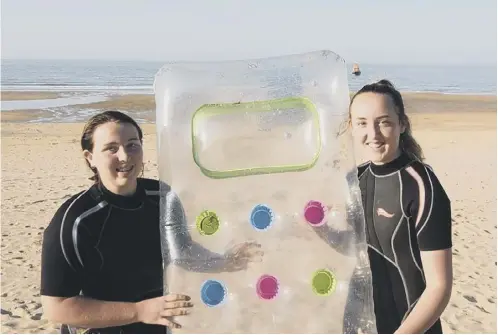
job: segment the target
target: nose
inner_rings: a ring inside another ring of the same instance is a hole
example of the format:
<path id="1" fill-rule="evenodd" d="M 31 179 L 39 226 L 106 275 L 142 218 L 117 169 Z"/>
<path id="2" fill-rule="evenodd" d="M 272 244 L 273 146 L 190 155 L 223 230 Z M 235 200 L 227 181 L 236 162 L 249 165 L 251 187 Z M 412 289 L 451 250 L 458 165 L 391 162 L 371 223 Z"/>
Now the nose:
<path id="1" fill-rule="evenodd" d="M 380 131 L 379 127 L 375 124 L 372 124 L 367 127 L 367 137 L 370 139 L 376 139 L 378 136 L 380 132 Z"/>
<path id="2" fill-rule="evenodd" d="M 120 162 L 121 161 L 127 161 L 129 157 L 129 155 L 125 148 L 124 147 L 120 147 L 119 152 L 118 150 L 117 156 Z"/>

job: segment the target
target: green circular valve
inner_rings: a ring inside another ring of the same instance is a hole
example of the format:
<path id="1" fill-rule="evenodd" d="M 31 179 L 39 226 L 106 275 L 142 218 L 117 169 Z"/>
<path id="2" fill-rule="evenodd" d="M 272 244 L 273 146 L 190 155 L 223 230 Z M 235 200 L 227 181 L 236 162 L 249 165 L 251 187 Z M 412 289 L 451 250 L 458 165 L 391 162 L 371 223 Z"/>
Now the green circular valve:
<path id="1" fill-rule="evenodd" d="M 203 235 L 208 235 L 206 236 L 212 235 L 217 232 L 220 226 L 220 222 L 218 216 L 212 211 L 205 210 L 200 214 L 198 216 L 196 220 L 196 223 L 198 231 Z"/>
<path id="2" fill-rule="evenodd" d="M 320 269 L 314 273 L 312 280 L 312 288 L 314 293 L 321 296 L 326 296 L 330 294 L 335 290 L 336 286 L 336 279 L 333 273 L 326 269 Z"/>

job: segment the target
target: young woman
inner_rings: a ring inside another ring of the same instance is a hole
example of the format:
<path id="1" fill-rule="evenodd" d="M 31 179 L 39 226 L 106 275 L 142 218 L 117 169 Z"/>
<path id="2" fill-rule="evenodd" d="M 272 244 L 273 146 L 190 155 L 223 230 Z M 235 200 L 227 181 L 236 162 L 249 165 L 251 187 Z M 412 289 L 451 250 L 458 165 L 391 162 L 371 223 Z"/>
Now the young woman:
<path id="1" fill-rule="evenodd" d="M 180 328 L 170 317 L 188 314 L 192 307 L 189 297 L 179 293 L 163 295 L 163 263 L 160 234 L 159 207 L 159 181 L 139 177 L 143 170 L 143 134 L 137 123 L 125 114 L 115 111 L 107 111 L 91 118 L 85 126 L 81 140 L 81 145 L 84 157 L 93 174 L 94 185 L 68 199 L 58 210 L 44 233 L 42 252 L 41 283 L 42 302 L 45 316 L 53 322 L 63 324 L 62 332 L 113 333 L 165 333 L 168 327 Z M 200 260 L 195 270 L 207 272 L 235 271 L 245 268 L 248 262 L 255 260 L 260 256 L 259 245 L 252 243 L 238 245 L 223 255 L 214 254 L 194 243 L 190 238 L 184 227 L 178 227 L 175 244 L 185 252 L 193 249 Z"/>
<path id="2" fill-rule="evenodd" d="M 378 333 L 442 333 L 440 317 L 450 298 L 452 286 L 452 257 L 451 210 L 450 201 L 431 167 L 423 163 L 422 150 L 412 135 L 410 121 L 405 112 L 402 96 L 388 80 L 383 80 L 365 86 L 354 95 L 350 105 L 349 122 L 355 142 L 369 161 L 357 168 L 366 223 L 366 235 L 373 286 L 374 308 Z M 356 332 L 360 326 L 354 318 L 360 312 L 346 309 L 345 332 Z M 330 242 L 333 232 L 321 230 L 317 233 Z M 361 291 L 355 290 L 353 277 L 350 294 L 361 294 Z"/>

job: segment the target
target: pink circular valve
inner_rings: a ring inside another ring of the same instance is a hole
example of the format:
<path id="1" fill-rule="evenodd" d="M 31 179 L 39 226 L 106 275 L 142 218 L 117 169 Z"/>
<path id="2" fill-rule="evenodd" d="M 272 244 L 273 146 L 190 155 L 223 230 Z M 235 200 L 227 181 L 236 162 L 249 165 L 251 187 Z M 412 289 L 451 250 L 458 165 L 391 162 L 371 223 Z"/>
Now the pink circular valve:
<path id="1" fill-rule="evenodd" d="M 325 222 L 325 218 L 327 209 L 326 208 L 321 202 L 317 201 L 310 201 L 306 206 L 304 212 L 304 216 L 307 222 L 311 225 L 317 227 L 315 226 L 320 226 L 324 224 Z"/>
<path id="2" fill-rule="evenodd" d="M 274 276 L 268 275 L 264 275 L 259 278 L 259 279 L 257 283 L 257 293 L 260 298 L 267 300 L 273 299 L 278 293 L 279 285 L 278 286 L 278 281 Z"/>

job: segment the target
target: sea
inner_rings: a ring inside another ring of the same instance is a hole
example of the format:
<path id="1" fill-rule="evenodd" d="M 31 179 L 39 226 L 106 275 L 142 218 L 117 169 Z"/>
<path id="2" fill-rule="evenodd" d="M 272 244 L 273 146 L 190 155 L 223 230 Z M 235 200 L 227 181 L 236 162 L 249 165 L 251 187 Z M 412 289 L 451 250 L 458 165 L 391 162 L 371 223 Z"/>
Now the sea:
<path id="1" fill-rule="evenodd" d="M 1 91 L 52 91 L 63 92 L 60 99 L 20 101 L 2 101 L 0 110 L 43 109 L 50 109 L 105 100 L 110 95 L 135 93 L 142 94 L 153 94 L 153 84 L 154 76 L 164 63 L 160 62 L 140 61 L 61 60 L 9 60 L 1 60 Z M 350 75 L 348 84 L 351 91 L 356 91 L 367 83 L 386 78 L 392 81 L 401 92 L 433 92 L 447 94 L 497 95 L 497 65 L 402 65 L 368 64 L 360 64 L 361 76 Z M 352 64 L 347 64 L 348 69 L 352 70 Z"/>

